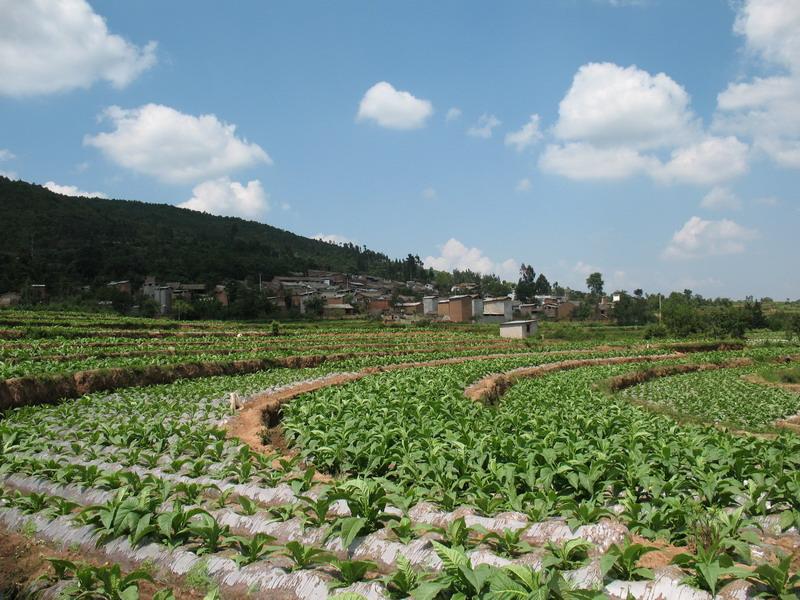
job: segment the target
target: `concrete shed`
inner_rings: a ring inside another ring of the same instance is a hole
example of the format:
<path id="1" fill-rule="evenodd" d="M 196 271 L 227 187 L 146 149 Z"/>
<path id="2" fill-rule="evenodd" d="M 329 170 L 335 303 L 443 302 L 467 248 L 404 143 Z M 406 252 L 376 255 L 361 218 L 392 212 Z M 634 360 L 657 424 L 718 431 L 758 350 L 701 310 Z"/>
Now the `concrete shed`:
<path id="1" fill-rule="evenodd" d="M 526 338 L 536 333 L 538 326 L 537 320 L 517 320 L 515 321 L 510 321 L 500 324 L 500 336 L 506 338 L 514 338 L 519 339 Z"/>
<path id="2" fill-rule="evenodd" d="M 438 296 L 423 296 L 423 311 L 425 315 L 438 315 L 438 306 L 439 300 Z"/>

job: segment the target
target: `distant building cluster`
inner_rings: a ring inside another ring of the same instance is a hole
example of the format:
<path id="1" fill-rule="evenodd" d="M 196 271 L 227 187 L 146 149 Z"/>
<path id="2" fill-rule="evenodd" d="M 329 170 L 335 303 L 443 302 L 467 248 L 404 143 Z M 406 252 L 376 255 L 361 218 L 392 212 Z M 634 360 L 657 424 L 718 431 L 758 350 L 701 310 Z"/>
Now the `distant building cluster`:
<path id="1" fill-rule="evenodd" d="M 356 275 L 312 269 L 305 273 L 293 273 L 256 284 L 260 293 L 280 312 L 287 314 L 314 314 L 333 319 L 342 319 L 369 316 L 388 320 L 435 320 L 458 323 L 477 322 L 502 324 L 506 337 L 525 337 L 535 330 L 535 323 L 542 319 L 560 321 L 571 319 L 581 303 L 564 295 L 537 295 L 529 302 L 521 302 L 512 295 L 497 297 L 485 297 L 480 294 L 480 286 L 475 283 L 459 283 L 443 293 L 432 284 L 413 281 L 396 281 L 368 275 Z M 160 315 L 174 315 L 177 300 L 191 303 L 201 301 L 215 301 L 224 307 L 229 305 L 229 292 L 223 284 L 175 282 L 161 282 L 149 275 L 137 291 L 129 280 L 111 281 L 105 285 L 121 294 L 136 295 L 151 299 Z M 602 321 L 611 317 L 613 306 L 619 299 L 619 294 L 602 298 L 593 310 L 593 317 Z M 27 292 L 34 301 L 46 301 L 47 291 L 43 284 L 32 284 Z M 0 307 L 18 304 L 22 296 L 18 291 L 0 295 Z"/>

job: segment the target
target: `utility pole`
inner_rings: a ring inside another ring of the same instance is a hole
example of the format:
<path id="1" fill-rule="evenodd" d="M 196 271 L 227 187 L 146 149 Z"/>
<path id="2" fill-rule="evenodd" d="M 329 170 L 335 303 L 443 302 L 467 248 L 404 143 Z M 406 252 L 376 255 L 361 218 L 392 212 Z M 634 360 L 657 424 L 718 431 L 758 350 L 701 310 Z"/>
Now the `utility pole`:
<path id="1" fill-rule="evenodd" d="M 659 324 L 662 324 L 662 295 L 659 291 Z"/>

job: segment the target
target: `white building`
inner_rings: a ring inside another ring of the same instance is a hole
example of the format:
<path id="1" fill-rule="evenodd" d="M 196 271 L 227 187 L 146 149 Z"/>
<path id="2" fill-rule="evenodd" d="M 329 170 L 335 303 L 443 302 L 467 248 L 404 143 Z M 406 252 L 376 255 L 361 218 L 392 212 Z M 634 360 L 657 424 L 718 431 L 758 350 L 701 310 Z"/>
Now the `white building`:
<path id="1" fill-rule="evenodd" d="M 486 320 L 508 321 L 513 318 L 513 301 L 508 297 L 500 297 L 498 298 L 487 298 L 483 300 L 483 315 Z"/>
<path id="2" fill-rule="evenodd" d="M 516 321 L 510 321 L 500 324 L 500 336 L 504 338 L 510 338 L 523 339 L 535 334 L 539 325 L 536 320 L 518 320 Z"/>
<path id="3" fill-rule="evenodd" d="M 438 315 L 438 306 L 439 300 L 438 296 L 429 295 L 423 297 L 423 311 L 424 315 Z"/>

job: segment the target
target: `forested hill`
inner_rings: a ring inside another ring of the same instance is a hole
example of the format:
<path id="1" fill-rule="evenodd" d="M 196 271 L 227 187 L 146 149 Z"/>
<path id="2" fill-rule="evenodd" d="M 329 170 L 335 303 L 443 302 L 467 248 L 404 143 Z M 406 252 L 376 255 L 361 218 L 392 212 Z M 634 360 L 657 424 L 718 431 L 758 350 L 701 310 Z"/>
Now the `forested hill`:
<path id="1" fill-rule="evenodd" d="M 311 268 L 368 274 L 399 279 L 429 276 L 412 260 L 391 260 L 385 255 L 352 245 L 340 246 L 308 238 L 270 226 L 237 218 L 214 216 L 163 204 L 66 196 L 54 193 L 41 186 L 0 177 L 0 293 L 19 288 L 29 282 L 47 283 L 50 290 L 65 292 L 75 286 L 125 279 L 139 282 L 148 274 L 156 275 L 160 280 L 210 283 L 261 276 L 265 278 Z"/>

